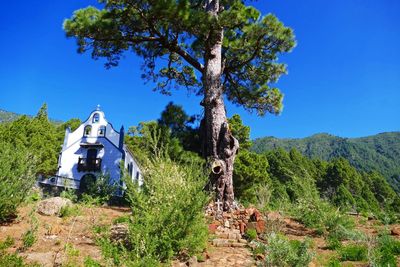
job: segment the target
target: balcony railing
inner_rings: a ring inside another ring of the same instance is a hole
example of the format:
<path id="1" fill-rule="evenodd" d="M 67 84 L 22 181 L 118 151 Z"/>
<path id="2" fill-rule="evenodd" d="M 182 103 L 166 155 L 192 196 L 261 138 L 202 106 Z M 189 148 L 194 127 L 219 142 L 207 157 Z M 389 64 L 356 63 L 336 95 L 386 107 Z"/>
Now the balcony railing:
<path id="1" fill-rule="evenodd" d="M 78 171 L 81 172 L 96 172 L 101 170 L 101 158 L 79 158 L 78 165 Z"/>

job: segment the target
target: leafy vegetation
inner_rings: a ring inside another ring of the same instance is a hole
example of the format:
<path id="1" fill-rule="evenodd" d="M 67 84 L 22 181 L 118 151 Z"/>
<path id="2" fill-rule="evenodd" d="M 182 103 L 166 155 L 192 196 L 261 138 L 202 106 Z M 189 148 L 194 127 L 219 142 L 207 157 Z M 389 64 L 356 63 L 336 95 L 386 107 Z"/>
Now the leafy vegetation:
<path id="1" fill-rule="evenodd" d="M 35 180 L 34 174 L 35 162 L 31 154 L 25 149 L 17 149 L 9 143 L 0 140 L 0 222 L 6 221 L 7 220 L 14 216 L 17 208 L 24 200 L 28 192 L 32 186 Z M 0 129 L 0 139 L 2 135 Z"/>
<path id="2" fill-rule="evenodd" d="M 357 138 L 343 138 L 327 134 L 318 134 L 302 139 L 281 139 L 270 137 L 259 138 L 253 141 L 253 145 L 251 150 L 258 153 L 262 153 L 280 148 L 289 151 L 294 148 L 306 156 L 313 159 L 319 159 L 327 161 L 341 157 L 349 161 L 351 165 L 361 171 L 369 172 L 376 171 L 383 175 L 398 193 L 400 193 L 400 163 L 399 159 L 400 151 L 400 132 L 388 132 L 367 137 Z"/>
<path id="3" fill-rule="evenodd" d="M 310 240 L 300 241 L 291 241 L 281 234 L 271 233 L 267 240 L 268 245 L 264 246 L 266 255 L 265 259 L 264 266 L 291 266 L 296 267 L 307 266 L 311 261 L 314 254 L 310 249 Z"/>

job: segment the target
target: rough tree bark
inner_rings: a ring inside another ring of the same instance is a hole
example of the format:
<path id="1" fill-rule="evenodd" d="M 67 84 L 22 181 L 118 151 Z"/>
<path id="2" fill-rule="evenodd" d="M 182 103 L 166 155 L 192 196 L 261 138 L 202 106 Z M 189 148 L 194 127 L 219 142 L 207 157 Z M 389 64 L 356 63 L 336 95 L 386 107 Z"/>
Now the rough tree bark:
<path id="1" fill-rule="evenodd" d="M 230 211 L 233 207 L 234 195 L 232 178 L 233 174 L 233 166 L 236 154 L 239 147 L 239 143 L 237 139 L 233 137 L 229 128 L 223 98 L 223 89 L 221 84 L 222 64 L 222 51 L 223 29 L 218 27 L 210 30 L 209 36 L 208 36 L 204 58 L 205 63 L 203 76 L 204 94 L 204 98 L 203 103 L 205 111 L 204 129 L 205 155 L 208 159 L 210 163 L 211 171 L 210 178 L 212 185 L 216 190 L 216 200 L 222 202 L 224 211 Z M 220 9 L 219 0 L 206 0 L 206 11 L 216 18 Z"/>

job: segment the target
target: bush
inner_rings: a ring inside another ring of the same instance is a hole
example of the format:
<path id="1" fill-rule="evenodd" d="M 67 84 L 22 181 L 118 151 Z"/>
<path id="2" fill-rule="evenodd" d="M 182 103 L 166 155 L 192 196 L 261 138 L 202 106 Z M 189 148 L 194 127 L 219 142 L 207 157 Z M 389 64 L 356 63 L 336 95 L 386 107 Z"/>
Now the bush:
<path id="1" fill-rule="evenodd" d="M 349 239 L 355 239 L 355 240 L 363 238 L 360 233 L 354 231 L 355 223 L 353 219 L 346 215 L 341 213 L 339 210 L 327 202 L 319 199 L 310 200 L 300 199 L 297 204 L 291 209 L 291 213 L 295 216 L 295 218 L 304 224 L 308 227 L 316 229 L 318 233 L 327 235 L 328 239 L 333 242 Z"/>
<path id="2" fill-rule="evenodd" d="M 86 186 L 87 190 L 83 193 L 80 200 L 84 203 L 91 205 L 100 205 L 108 202 L 112 196 L 116 194 L 118 189 L 118 186 L 115 181 L 112 180 L 109 174 L 98 174 L 93 182 L 89 182 Z"/>
<path id="3" fill-rule="evenodd" d="M 60 217 L 64 218 L 72 216 L 77 216 L 81 214 L 81 210 L 79 206 L 75 205 L 66 205 L 61 208 L 59 216 Z"/>
<path id="4" fill-rule="evenodd" d="M 74 189 L 68 188 L 67 188 L 61 192 L 60 197 L 62 197 L 70 200 L 75 203 L 76 202 L 77 202 L 78 197 Z"/>
<path id="5" fill-rule="evenodd" d="M 156 158 L 154 161 L 148 162 L 142 169 L 144 176 L 144 185 L 140 187 L 126 178 L 127 189 L 126 193 L 132 210 L 132 220 L 128 220 L 130 248 L 112 245 L 103 239 L 100 244 L 106 257 L 112 257 L 116 266 L 122 262 L 127 265 L 134 265 L 153 266 L 160 262 L 169 262 L 172 257 L 184 251 L 187 255 L 193 255 L 200 252 L 205 248 L 208 235 L 203 209 L 209 199 L 203 191 L 207 178 L 198 166 L 180 165 L 167 159 Z"/>
<path id="6" fill-rule="evenodd" d="M 400 241 L 395 239 L 386 232 L 380 234 L 374 241 L 374 246 L 370 249 L 370 253 L 369 261 L 370 265 L 374 267 L 383 266 L 393 267 L 397 266 L 396 256 L 400 254 Z"/>
<path id="7" fill-rule="evenodd" d="M 310 250 L 310 240 L 307 239 L 303 242 L 298 241 L 296 240 L 290 241 L 284 236 L 279 234 L 271 233 L 268 237 L 267 241 L 265 262 L 266 266 L 291 266 L 298 267 L 307 266 L 311 261 L 314 254 Z"/>
<path id="8" fill-rule="evenodd" d="M 5 250 L 10 247 L 14 245 L 15 241 L 14 239 L 8 236 L 5 240 L 0 242 L 0 266 L 9 267 L 39 267 L 39 265 L 33 264 L 25 264 L 22 257 L 21 257 L 16 254 L 11 254 L 6 252 Z"/>
<path id="9" fill-rule="evenodd" d="M 34 168 L 34 163 L 32 158 L 25 150 L 14 147 L 6 143 L 0 141 L 0 223 L 8 220 L 15 216 L 17 207 L 24 201 L 35 180 L 33 172 Z"/>
<path id="10" fill-rule="evenodd" d="M 350 245 L 344 246 L 339 249 L 339 253 L 341 261 L 364 261 L 368 260 L 368 251 L 367 246 L 364 245 L 360 245 L 352 244 Z"/>

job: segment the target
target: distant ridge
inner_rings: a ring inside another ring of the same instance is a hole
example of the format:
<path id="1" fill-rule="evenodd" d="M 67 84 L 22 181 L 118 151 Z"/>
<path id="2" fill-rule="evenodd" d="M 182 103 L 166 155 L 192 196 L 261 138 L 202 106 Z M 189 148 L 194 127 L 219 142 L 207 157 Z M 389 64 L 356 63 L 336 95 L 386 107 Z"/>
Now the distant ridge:
<path id="1" fill-rule="evenodd" d="M 328 160 L 339 157 L 345 158 L 355 167 L 360 170 L 367 171 L 376 170 L 383 174 L 398 193 L 400 193 L 400 132 L 386 132 L 375 135 L 357 138 L 344 138 L 325 133 L 320 133 L 304 138 L 283 138 L 267 137 L 255 139 L 253 142 L 252 150 L 258 153 L 262 153 L 268 151 L 278 148 L 282 148 L 288 150 L 295 148 L 307 157 Z"/>
<path id="2" fill-rule="evenodd" d="M 1 109 L 0 110 L 0 123 L 9 122 L 13 121 L 17 119 L 21 116 L 23 116 L 22 114 L 18 114 L 18 113 L 11 112 Z M 58 124 L 62 124 L 63 122 L 63 121 L 51 119 L 52 118 L 48 119 L 53 123 Z M 26 115 L 29 117 L 33 117 L 34 116 Z"/>

